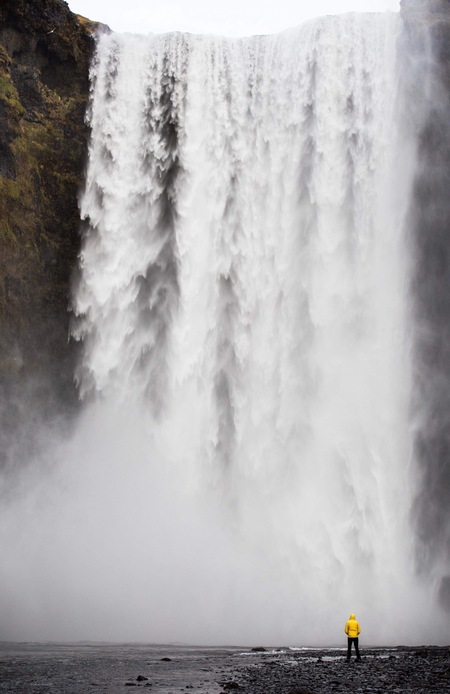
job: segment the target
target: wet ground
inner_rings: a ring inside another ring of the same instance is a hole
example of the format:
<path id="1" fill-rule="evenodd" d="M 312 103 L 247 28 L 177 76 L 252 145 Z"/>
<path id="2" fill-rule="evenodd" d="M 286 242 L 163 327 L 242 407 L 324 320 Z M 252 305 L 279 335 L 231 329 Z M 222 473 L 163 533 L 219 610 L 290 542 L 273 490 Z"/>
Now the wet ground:
<path id="1" fill-rule="evenodd" d="M 4 644 L 0 645 L 0 693 L 31 694 L 113 694 L 139 690 L 160 694 L 196 692 L 206 694 L 229 692 L 253 694 L 329 694 L 336 692 L 361 693 L 424 694 L 429 692 L 450 693 L 450 648 L 419 647 L 415 648 L 365 649 L 361 663 L 346 663 L 344 649 L 273 649 L 203 648 L 164 646 L 91 644 Z"/>

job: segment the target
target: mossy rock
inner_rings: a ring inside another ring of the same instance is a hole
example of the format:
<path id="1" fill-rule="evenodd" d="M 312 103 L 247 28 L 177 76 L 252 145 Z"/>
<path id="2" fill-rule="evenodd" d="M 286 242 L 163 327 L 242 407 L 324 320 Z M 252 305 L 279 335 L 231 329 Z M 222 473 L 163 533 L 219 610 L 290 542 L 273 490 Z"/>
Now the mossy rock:
<path id="1" fill-rule="evenodd" d="M 79 248 L 79 220 L 77 197 L 82 182 L 89 134 L 84 118 L 89 91 L 89 66 L 94 44 L 92 36 L 95 24 L 77 19 L 63 0 L 3 0 L 0 9 L 0 352 L 0 382 L 17 362 L 16 353 L 27 366 L 27 373 L 47 370 L 50 380 L 71 382 L 73 350 L 67 343 L 69 316 L 67 310 L 71 277 Z"/>

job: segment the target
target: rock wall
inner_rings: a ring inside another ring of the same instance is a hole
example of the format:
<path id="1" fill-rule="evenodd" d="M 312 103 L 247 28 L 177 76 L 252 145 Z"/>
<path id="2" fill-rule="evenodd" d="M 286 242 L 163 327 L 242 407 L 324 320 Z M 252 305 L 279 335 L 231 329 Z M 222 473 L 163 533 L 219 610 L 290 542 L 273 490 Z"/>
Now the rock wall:
<path id="1" fill-rule="evenodd" d="M 435 587 L 442 606 L 450 611 L 450 307 L 450 0 L 401 0 L 402 14 L 408 35 L 412 62 L 423 61 L 428 68 L 424 75 L 424 83 L 416 85 L 417 109 L 423 109 L 424 119 L 419 138 L 418 165 L 410 214 L 410 234 L 415 261 L 411 292 L 415 316 L 414 325 L 414 373 L 412 419 L 415 435 L 415 458 L 418 463 L 421 483 L 414 510 L 414 519 L 417 535 L 417 560 L 419 570 L 428 576 L 431 569 Z"/>
<path id="2" fill-rule="evenodd" d="M 2 384 L 39 374 L 58 388 L 71 388 L 72 348 L 68 348 L 68 301 L 70 277 L 79 246 L 77 195 L 82 179 L 87 149 L 88 133 L 84 118 L 89 89 L 89 65 L 94 45 L 92 32 L 95 25 L 72 14 L 64 0 L 2 0 L 0 8 L 0 380 Z"/>

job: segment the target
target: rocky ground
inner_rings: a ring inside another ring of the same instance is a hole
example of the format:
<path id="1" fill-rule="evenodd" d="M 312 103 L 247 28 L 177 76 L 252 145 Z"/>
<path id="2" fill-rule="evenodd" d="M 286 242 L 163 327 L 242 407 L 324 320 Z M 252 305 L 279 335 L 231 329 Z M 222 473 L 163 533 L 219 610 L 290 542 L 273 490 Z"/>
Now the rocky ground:
<path id="1" fill-rule="evenodd" d="M 450 649 L 398 649 L 388 650 L 378 649 L 365 652 L 361 664 L 354 659 L 348 664 L 342 653 L 324 651 L 320 654 L 309 652 L 276 654 L 264 659 L 258 664 L 246 668 L 240 681 L 243 690 L 252 694 L 328 694 L 334 692 L 401 693 L 450 692 Z"/>
<path id="2" fill-rule="evenodd" d="M 2 644 L 0 648 L 0 693 L 13 692 L 17 694 L 78 694 L 91 693 L 114 694 L 145 686 L 145 690 L 160 694 L 195 691 L 204 694 L 233 692 L 251 694 L 292 694 L 371 693 L 417 694 L 450 692 L 450 648 L 421 647 L 417 648 L 365 649 L 361 663 L 345 663 L 345 652 L 341 649 L 307 650 L 283 649 L 208 649 L 135 645 L 122 645 L 78 644 L 74 645 Z"/>

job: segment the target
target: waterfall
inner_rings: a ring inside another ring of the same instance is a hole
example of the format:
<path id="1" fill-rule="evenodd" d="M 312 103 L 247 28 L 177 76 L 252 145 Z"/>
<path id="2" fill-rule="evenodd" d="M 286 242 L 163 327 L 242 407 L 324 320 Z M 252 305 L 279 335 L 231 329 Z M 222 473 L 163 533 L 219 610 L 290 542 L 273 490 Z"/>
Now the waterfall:
<path id="1" fill-rule="evenodd" d="M 321 18 L 279 35 L 234 39 L 176 34 L 159 36 L 101 35 L 91 70 L 92 94 L 88 117 L 92 131 L 85 187 L 79 199 L 84 236 L 72 301 L 72 336 L 83 344 L 76 378 L 85 406 L 78 434 L 69 446 L 57 513 L 47 515 L 51 549 L 43 547 L 41 557 L 64 556 L 53 598 L 63 604 L 72 626 L 58 628 L 64 637 L 217 643 L 339 644 L 345 621 L 354 610 L 363 626 L 365 644 L 436 640 L 436 623 L 426 624 L 431 597 L 415 577 L 410 513 L 415 487 L 410 416 L 411 373 L 408 287 L 410 272 L 405 223 L 415 162 L 415 129 L 405 97 L 398 44 L 402 23 L 397 15 L 352 14 Z"/>

